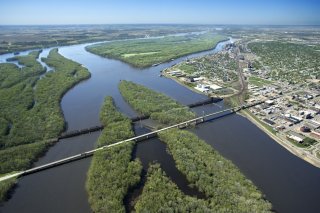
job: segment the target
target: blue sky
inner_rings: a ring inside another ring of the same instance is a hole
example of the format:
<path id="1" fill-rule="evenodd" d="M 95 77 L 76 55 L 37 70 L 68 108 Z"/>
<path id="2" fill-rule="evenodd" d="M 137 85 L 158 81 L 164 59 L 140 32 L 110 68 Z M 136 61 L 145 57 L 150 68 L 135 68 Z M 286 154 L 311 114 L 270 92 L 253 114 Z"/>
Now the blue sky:
<path id="1" fill-rule="evenodd" d="M 23 24 L 105 24 L 170 23 L 209 24 L 268 24 L 311 25 L 320 25 L 320 0 L 54 0 L 50 1 L 42 0 L 0 0 L 0 25 Z"/>

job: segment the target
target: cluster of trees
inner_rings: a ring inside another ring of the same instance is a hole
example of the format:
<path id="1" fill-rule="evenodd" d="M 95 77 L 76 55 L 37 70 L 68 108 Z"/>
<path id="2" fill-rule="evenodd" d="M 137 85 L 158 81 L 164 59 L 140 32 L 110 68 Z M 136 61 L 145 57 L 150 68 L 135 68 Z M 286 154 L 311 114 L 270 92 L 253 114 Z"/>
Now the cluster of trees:
<path id="1" fill-rule="evenodd" d="M 202 212 L 200 213 L 208 212 L 212 212 L 208 206 L 208 201 L 202 200 L 189 196 L 184 195 L 178 188 L 177 185 L 172 182 L 161 169 L 159 164 L 154 164 L 149 166 L 146 183 L 143 189 L 142 195 L 139 198 L 135 206 L 136 213 L 143 212 L 148 212 L 152 213 L 163 212 Z"/>
<path id="2" fill-rule="evenodd" d="M 36 159 L 43 154 L 50 145 L 49 143 L 43 142 L 37 142 L 39 143 L 35 143 L 18 146 L 9 148 L 8 149 L 0 150 L 0 174 L 5 174 L 14 171 L 18 171 L 22 169 L 23 168 L 29 168 Z"/>
<path id="3" fill-rule="evenodd" d="M 257 42 L 249 43 L 248 46 L 252 51 L 259 56 L 259 60 L 266 66 L 270 66 L 271 72 L 267 75 L 272 79 L 285 81 L 293 83 L 304 83 L 306 79 L 315 78 L 320 78 L 320 63 L 319 59 L 320 55 L 320 49 L 319 45 L 312 46 L 305 44 L 298 44 L 285 42 L 275 41 L 269 41 L 265 42 Z"/>
<path id="4" fill-rule="evenodd" d="M 208 78 L 216 78 L 220 79 L 224 81 L 233 81 L 237 79 L 237 75 L 235 71 L 236 71 L 238 65 L 236 59 L 230 57 L 228 53 L 216 53 L 216 54 L 204 56 L 199 58 L 193 59 L 191 63 L 188 61 L 184 61 L 170 68 L 170 70 L 180 70 L 187 74 L 188 76 L 192 77 L 201 76 L 205 76 Z"/>
<path id="5" fill-rule="evenodd" d="M 195 186 L 208 197 L 208 207 L 215 212 L 269 212 L 271 209 L 271 204 L 264 199 L 260 191 L 255 187 L 251 181 L 246 178 L 232 162 L 225 159 L 209 145 L 190 132 L 176 129 L 174 129 L 159 133 L 160 140 L 165 142 L 176 163 L 178 169 L 185 174 L 189 182 Z"/>
<path id="6" fill-rule="evenodd" d="M 13 178 L 0 182 L 0 203 L 4 201 L 8 198 L 8 192 L 16 183 L 16 178 Z"/>
<path id="7" fill-rule="evenodd" d="M 59 54 L 57 49 L 53 49 L 44 61 L 56 70 L 53 72 L 48 72 L 39 80 L 41 71 L 31 77 L 23 76 L 20 81 L 8 88 L 2 88 L 0 91 L 0 98 L 3 100 L 0 104 L 1 110 L 0 115 L 10 126 L 10 133 L 6 135 L 2 134 L 0 145 L 3 148 L 10 147 L 45 139 L 56 137 L 64 128 L 64 120 L 60 106 L 60 101 L 65 92 L 78 82 L 89 77 L 90 73 L 79 64 L 65 58 Z M 34 68 L 28 56 L 21 56 L 17 57 L 20 63 L 27 60 L 26 66 L 21 69 L 30 69 L 30 71 L 41 65 L 36 61 L 36 57 L 33 57 L 33 63 L 36 64 Z M 12 72 L 19 72 L 19 68 L 14 65 Z M 4 65 L 0 63 L 0 68 Z"/>
<path id="8" fill-rule="evenodd" d="M 125 196 L 130 188 L 136 185 L 140 180 L 140 175 L 142 170 L 142 166 L 139 160 L 131 161 L 131 156 L 134 145 L 134 142 L 129 142 L 106 150 L 100 151 L 94 154 L 90 168 L 88 172 L 88 176 L 86 186 L 89 196 L 89 202 L 93 211 L 96 212 L 125 212 L 125 208 L 123 202 Z M 111 97 L 107 97 L 100 112 L 100 120 L 105 126 L 98 140 L 98 147 L 105 145 L 114 143 L 134 136 L 131 124 L 131 120 L 118 112 Z"/>
<path id="9" fill-rule="evenodd" d="M 0 110 L 0 175 L 13 171 L 22 170 L 28 168 L 39 156 L 45 152 L 49 144 L 43 141 L 52 138 L 56 138 L 64 128 L 64 120 L 60 105 L 60 101 L 64 93 L 74 85 L 82 80 L 90 77 L 88 70 L 77 63 L 67 59 L 60 55 L 57 49 L 53 49 L 49 54 L 48 58 L 43 60 L 56 71 L 45 72 L 45 70 L 37 60 L 40 51 L 31 52 L 26 56 L 17 56 L 13 59 L 18 61 L 24 67 L 20 68 L 14 64 L 0 63 Z M 9 189 L 8 184 L 0 184 L 1 191 L 5 192 Z"/>
<path id="10" fill-rule="evenodd" d="M 39 57 L 40 51 L 33 51 L 28 54 L 29 55 L 23 56 L 16 56 L 12 58 L 8 59 L 12 61 L 17 61 L 21 66 L 22 64 L 22 68 L 19 68 L 14 64 L 9 63 L 5 63 L 1 64 L 0 69 L 0 88 L 10 88 L 10 87 L 31 77 L 36 77 L 46 72 L 46 69 L 39 63 L 35 60 Z"/>
<path id="11" fill-rule="evenodd" d="M 200 200 L 184 195 L 165 175 L 157 165 L 150 168 L 148 178 L 142 194 L 139 198 L 135 208 L 137 212 L 160 212 L 165 211 L 188 212 L 267 212 L 271 211 L 271 204 L 265 200 L 260 191 L 254 186 L 252 182 L 245 177 L 234 164 L 224 158 L 209 145 L 190 132 L 176 129 L 160 132 L 158 137 L 168 145 L 168 149 L 175 161 L 178 169 L 187 177 L 188 181 L 206 195 L 207 200 Z M 142 113 L 155 114 L 162 112 L 165 118 L 171 118 L 170 110 L 177 104 L 170 98 L 150 90 L 142 86 L 126 81 L 122 81 L 119 86 L 121 93 L 128 102 L 137 110 Z M 165 124 L 166 119 L 162 120 L 157 120 Z"/>
<path id="12" fill-rule="evenodd" d="M 226 39 L 226 37 L 219 35 L 204 34 L 200 35 L 173 36 L 163 38 L 136 40 L 116 41 L 107 43 L 99 44 L 94 45 L 86 47 L 86 50 L 104 57 L 114 58 L 125 62 L 137 67 L 141 68 L 150 66 L 154 64 L 162 63 L 170 60 L 176 58 L 196 52 L 212 49 L 218 42 Z"/>
<path id="13" fill-rule="evenodd" d="M 144 115 L 149 115 L 153 119 L 159 121 L 163 124 L 175 124 L 195 117 L 194 113 L 193 113 L 186 107 L 180 104 L 168 97 L 160 93 L 151 90 L 143 86 L 127 81 L 121 81 L 119 85 L 120 92 L 126 101 L 136 110 L 140 113 Z"/>

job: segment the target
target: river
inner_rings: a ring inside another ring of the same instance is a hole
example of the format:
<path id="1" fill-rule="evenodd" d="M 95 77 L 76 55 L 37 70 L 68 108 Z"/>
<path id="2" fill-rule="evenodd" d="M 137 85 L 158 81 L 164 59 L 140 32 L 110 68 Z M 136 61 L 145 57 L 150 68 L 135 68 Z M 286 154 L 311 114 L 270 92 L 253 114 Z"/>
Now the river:
<path id="1" fill-rule="evenodd" d="M 279 145 L 244 117 L 236 114 L 232 114 L 203 124 L 192 130 L 201 138 L 211 145 L 225 157 L 233 161 L 247 177 L 253 181 L 271 203 L 277 212 L 320 212 L 320 205 L 318 201 L 320 194 L 320 170 L 293 155 Z M 105 96 L 111 95 L 120 111 L 131 117 L 137 115 L 121 96 L 117 87 L 120 80 L 129 80 L 146 86 L 154 90 L 164 93 L 182 103 L 187 104 L 206 99 L 203 95 L 193 92 L 186 88 L 167 78 L 159 77 L 159 72 L 163 69 L 188 58 L 197 57 L 219 51 L 226 41 L 218 44 L 215 49 L 182 57 L 173 61 L 145 69 L 138 69 L 119 61 L 100 57 L 84 50 L 86 44 L 62 47 L 59 48 L 59 53 L 68 58 L 83 64 L 92 73 L 91 78 L 78 84 L 64 95 L 61 104 L 64 115 L 68 125 L 68 131 L 99 125 L 99 111 Z M 86 173 L 90 164 L 90 158 L 82 160 L 21 178 L 11 199 L 3 204 L 0 208 L 0 212 L 90 212 L 85 186 Z M 39 165 L 93 148 L 99 134 L 98 132 L 93 134 L 84 135 L 70 139 L 62 140 L 50 149 L 45 156 L 35 164 Z M 199 107 L 193 110 L 199 114 L 220 110 L 224 107 L 223 102 L 216 104 Z M 147 153 L 154 151 L 159 147 L 165 147 L 154 142 L 155 146 L 141 146 L 145 152 L 145 156 L 138 145 L 136 152 L 138 156 L 148 158 Z"/>

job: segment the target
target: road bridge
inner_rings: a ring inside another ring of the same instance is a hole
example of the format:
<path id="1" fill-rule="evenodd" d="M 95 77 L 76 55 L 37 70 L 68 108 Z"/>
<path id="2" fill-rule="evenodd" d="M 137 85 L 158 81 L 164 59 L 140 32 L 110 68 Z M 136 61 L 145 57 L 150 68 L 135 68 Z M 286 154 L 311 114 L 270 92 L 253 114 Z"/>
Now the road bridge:
<path id="1" fill-rule="evenodd" d="M 56 142 L 62 139 L 74 137 L 84 134 L 92 133 L 93 132 L 100 131 L 105 127 L 102 125 L 98 125 L 96 126 L 78 130 L 75 130 L 63 133 L 57 138 L 55 138 L 51 139 L 52 142 Z M 218 102 L 222 100 L 223 99 L 211 97 L 204 100 L 189 104 L 187 107 L 192 108 L 199 107 L 197 106 L 202 106 Z M 131 118 L 131 122 L 135 122 L 143 120 L 148 119 L 151 117 L 148 115 L 141 115 L 143 116 L 139 116 Z"/>
<path id="2" fill-rule="evenodd" d="M 96 152 L 108 149 L 112 147 L 120 145 L 128 142 L 133 141 L 137 142 L 149 139 L 150 138 L 157 137 L 157 134 L 160 132 L 175 128 L 181 128 L 179 129 L 185 128 L 191 125 L 197 125 L 213 119 L 218 115 L 232 114 L 243 109 L 249 108 L 264 102 L 260 101 L 252 104 L 244 105 L 226 109 L 216 112 L 211 113 L 201 116 L 173 125 L 157 130 L 144 134 L 137 136 L 108 145 L 103 146 L 92 150 L 88 151 L 59 160 L 46 164 L 39 166 L 20 172 L 1 177 L 0 182 L 12 178 L 17 178 L 48 169 L 64 164 L 79 160 L 85 158 L 92 156 Z"/>

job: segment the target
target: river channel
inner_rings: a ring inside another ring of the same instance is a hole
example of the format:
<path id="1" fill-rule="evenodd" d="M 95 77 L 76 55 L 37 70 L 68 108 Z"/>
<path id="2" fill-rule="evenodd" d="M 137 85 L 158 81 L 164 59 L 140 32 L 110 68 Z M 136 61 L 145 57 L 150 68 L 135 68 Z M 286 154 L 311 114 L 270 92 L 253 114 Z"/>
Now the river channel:
<path id="1" fill-rule="evenodd" d="M 320 196 L 320 170 L 293 155 L 279 145 L 263 132 L 244 117 L 236 114 L 232 114 L 200 125 L 191 130 L 208 143 L 225 157 L 233 162 L 266 196 L 277 212 L 320 212 L 320 205 L 318 201 Z M 161 70 L 188 58 L 197 57 L 220 51 L 226 42 L 221 42 L 212 50 L 194 54 L 152 67 L 145 69 L 138 69 L 119 61 L 105 58 L 89 53 L 85 49 L 86 44 L 60 47 L 59 51 L 62 55 L 79 63 L 88 68 L 91 73 L 91 78 L 80 83 L 66 93 L 62 100 L 61 104 L 68 127 L 68 131 L 99 125 L 99 111 L 105 96 L 112 96 L 119 110 L 130 117 L 137 116 L 136 112 L 123 100 L 117 87 L 120 80 L 129 80 L 146 86 L 156 91 L 162 92 L 183 104 L 189 104 L 206 98 L 206 96 L 193 92 L 173 81 L 159 76 Z M 81 160 L 21 178 L 10 200 L 4 203 L 0 208 L 0 212 L 91 212 L 85 188 L 86 173 L 89 167 L 91 158 Z M 62 140 L 50 149 L 35 165 L 39 165 L 88 150 L 93 148 L 100 132 L 95 133 Z M 152 143 L 156 145 L 145 145 L 137 146 L 135 152 L 142 159 L 148 159 L 149 154 L 165 147 L 158 143 Z M 222 102 L 214 104 L 192 109 L 199 114 L 221 110 L 224 106 Z M 161 159 L 152 159 L 161 163 Z M 44 50 L 43 57 L 48 53 Z M 0 56 L 2 62 L 4 56 Z M 168 168 L 173 165 L 166 165 Z M 181 188 L 185 185 L 181 183 Z"/>

